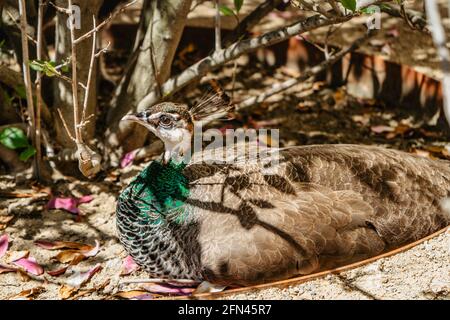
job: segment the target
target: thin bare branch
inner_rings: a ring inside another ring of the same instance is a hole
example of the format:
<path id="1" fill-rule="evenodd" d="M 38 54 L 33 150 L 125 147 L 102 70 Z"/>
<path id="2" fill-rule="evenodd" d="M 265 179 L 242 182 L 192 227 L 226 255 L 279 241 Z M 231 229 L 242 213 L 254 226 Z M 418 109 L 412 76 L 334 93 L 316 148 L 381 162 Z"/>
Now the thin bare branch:
<path id="1" fill-rule="evenodd" d="M 236 42 L 227 48 L 215 52 L 211 55 L 201 60 L 185 70 L 180 74 L 171 78 L 162 85 L 162 96 L 158 94 L 155 90 L 152 91 L 138 103 L 137 109 L 141 111 L 159 101 L 160 98 L 169 96 L 178 91 L 193 81 L 198 80 L 209 72 L 218 68 L 242 55 L 253 51 L 259 48 L 269 46 L 278 43 L 291 37 L 321 27 L 344 22 L 350 20 L 354 15 L 351 14 L 344 17 L 334 17 L 330 19 L 325 18 L 320 15 L 316 15 L 309 17 L 303 19 L 293 25 L 276 30 L 251 39 Z"/>
<path id="2" fill-rule="evenodd" d="M 92 73 L 93 73 L 96 56 L 97 33 L 97 32 L 93 32 L 92 43 L 92 49 L 90 63 L 87 82 L 85 86 L 85 93 L 83 106 L 82 115 L 82 122 L 85 122 L 86 118 L 86 111 L 88 106 L 90 89 L 91 85 L 92 77 Z M 94 14 L 92 18 L 93 20 L 93 28 L 95 31 L 96 27 L 96 21 L 95 16 Z M 77 128 L 80 129 L 82 128 Z"/>
<path id="3" fill-rule="evenodd" d="M 91 30 L 85 34 L 74 40 L 74 43 L 77 44 L 82 41 L 90 37 L 96 32 L 97 32 L 106 25 L 114 18 L 119 14 L 126 10 L 128 7 L 136 3 L 137 1 L 138 0 L 134 0 L 124 5 L 117 10 L 110 14 L 110 16 L 103 21 L 95 28 Z"/>
<path id="4" fill-rule="evenodd" d="M 75 139 L 77 143 L 82 143 L 82 139 L 81 130 L 76 127 L 80 121 L 79 120 L 79 106 L 78 89 L 77 82 L 78 84 L 77 69 L 77 56 L 75 39 L 75 34 L 74 17 L 70 16 L 69 19 L 69 23 L 71 46 L 71 51 L 72 73 L 72 90 L 73 106 L 74 106 L 73 110 L 75 129 Z M 68 9 L 72 14 L 72 0 L 68 0 Z"/>
<path id="5" fill-rule="evenodd" d="M 32 86 L 30 70 L 29 65 L 29 51 L 28 46 L 27 27 L 28 25 L 27 20 L 26 7 L 25 0 L 19 0 L 20 27 L 21 31 L 22 49 L 22 58 L 23 62 L 22 65 L 27 102 L 28 112 L 30 119 L 30 131 L 31 139 L 35 147 L 37 147 L 35 139 L 36 133 L 36 124 Z M 36 167 L 34 174 L 37 174 Z"/>
<path id="6" fill-rule="evenodd" d="M 68 135 L 70 139 L 76 143 L 76 140 L 71 133 L 61 111 L 58 107 L 57 110 L 57 111 L 62 122 L 67 134 Z"/>
<path id="7" fill-rule="evenodd" d="M 300 83 L 311 81 L 315 77 L 343 58 L 347 54 L 354 51 L 364 43 L 368 39 L 369 35 L 368 34 L 358 39 L 351 45 L 341 50 L 337 53 L 332 55 L 321 63 L 304 71 L 299 77 L 290 79 L 284 82 L 272 86 L 272 88 L 257 96 L 251 97 L 236 105 L 236 111 L 244 109 L 264 101 L 275 94 L 282 92 Z M 202 121 L 202 125 L 205 125 L 210 122 L 226 116 L 226 113 L 218 113 Z"/>
<path id="8" fill-rule="evenodd" d="M 263 18 L 268 14 L 276 7 L 282 3 L 283 3 L 283 0 L 266 0 L 252 11 L 250 14 L 245 17 L 231 33 L 224 38 L 222 42 L 224 46 L 230 45 L 234 42 L 238 41 L 242 36 L 259 22 Z"/>
<path id="9" fill-rule="evenodd" d="M 221 50 L 221 24 L 220 5 L 220 0 L 215 0 L 215 7 L 216 11 L 215 22 L 215 50 L 217 51 Z"/>
<path id="10" fill-rule="evenodd" d="M 35 162 L 36 168 L 36 174 L 39 180 L 40 179 L 41 173 L 41 168 L 40 166 L 42 157 L 41 150 L 41 111 L 43 102 L 42 99 L 42 72 L 38 70 L 36 77 L 36 132 L 35 130 L 36 152 Z M 38 5 L 38 16 L 37 39 L 37 60 L 42 60 L 43 42 L 43 31 L 44 9 L 44 4 L 43 0 L 39 0 Z"/>
<path id="11" fill-rule="evenodd" d="M 12 21 L 17 27 L 18 29 L 22 30 L 22 27 L 20 23 L 19 24 L 8 9 L 5 9 L 6 12 Z M 37 44 L 37 40 L 32 37 L 32 36 L 27 33 L 26 32 L 26 37 L 35 44 Z"/>

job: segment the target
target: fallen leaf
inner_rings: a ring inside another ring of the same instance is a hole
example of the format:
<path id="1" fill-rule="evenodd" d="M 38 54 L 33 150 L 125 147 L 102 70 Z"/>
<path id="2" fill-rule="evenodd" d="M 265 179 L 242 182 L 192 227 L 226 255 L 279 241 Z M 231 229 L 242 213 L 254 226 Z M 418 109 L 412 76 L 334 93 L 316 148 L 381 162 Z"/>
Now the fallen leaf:
<path id="1" fill-rule="evenodd" d="M 22 282 L 26 282 L 30 280 L 30 276 L 23 270 L 21 269 L 17 269 L 17 274 L 20 279 Z"/>
<path id="2" fill-rule="evenodd" d="M 12 272 L 16 272 L 17 270 L 18 269 L 14 268 L 8 266 L 0 265 L 0 274 Z"/>
<path id="3" fill-rule="evenodd" d="M 226 286 L 221 286 L 213 284 L 207 281 L 204 281 L 195 289 L 194 294 L 207 293 L 222 292 L 224 289 L 225 291 Z"/>
<path id="4" fill-rule="evenodd" d="M 70 263 L 74 265 L 82 261 L 85 257 L 80 251 L 72 250 L 68 250 L 58 253 L 55 257 L 55 258 L 58 262 L 63 263 Z"/>
<path id="5" fill-rule="evenodd" d="M 168 283 L 160 284 L 150 283 L 148 284 L 143 284 L 142 283 L 141 288 L 151 293 L 162 294 L 183 295 L 189 295 L 193 293 L 196 289 L 195 288 L 185 287 L 174 286 Z"/>
<path id="6" fill-rule="evenodd" d="M 33 297 L 41 293 L 45 290 L 44 287 L 35 287 L 37 288 L 27 289 L 29 290 L 24 290 L 18 294 L 8 299 L 13 300 L 32 300 L 32 296 Z"/>
<path id="7" fill-rule="evenodd" d="M 13 262 L 14 264 L 23 268 L 29 273 L 37 276 L 43 274 L 44 272 L 43 268 L 41 267 L 33 257 L 29 257 L 27 258 L 22 258 L 18 260 Z"/>
<path id="8" fill-rule="evenodd" d="M 132 257 L 129 254 L 123 261 L 122 266 L 122 270 L 121 275 L 128 275 L 134 272 L 140 268 L 134 261 Z"/>
<path id="9" fill-rule="evenodd" d="M 412 130 L 413 129 L 409 126 L 404 124 L 399 124 L 394 130 L 394 131 L 387 134 L 386 137 L 388 139 L 392 139 L 400 135 L 404 135 Z"/>
<path id="10" fill-rule="evenodd" d="M 89 245 L 85 245 L 83 246 L 83 250 L 68 250 L 61 252 L 55 256 L 55 259 L 62 263 L 69 263 L 73 265 L 77 264 L 86 258 L 95 256 L 99 252 L 100 244 L 96 239 L 95 241 L 96 245 L 93 247 Z"/>
<path id="11" fill-rule="evenodd" d="M 9 238 L 7 234 L 3 234 L 5 235 L 0 236 L 0 258 L 3 257 L 6 252 L 7 252 L 9 244 Z"/>
<path id="12" fill-rule="evenodd" d="M 132 150 L 134 151 L 129 152 L 123 156 L 120 162 L 120 167 L 123 168 L 124 168 L 132 164 L 136 156 L 137 152 L 137 150 Z"/>
<path id="13" fill-rule="evenodd" d="M 421 157 L 432 159 L 434 159 L 436 158 L 432 156 L 430 152 L 425 150 L 419 149 L 414 149 L 413 148 L 412 153 L 417 155 Z"/>
<path id="14" fill-rule="evenodd" d="M 389 30 L 386 33 L 387 36 L 390 36 L 395 38 L 399 37 L 400 34 L 397 28 L 393 28 Z"/>
<path id="15" fill-rule="evenodd" d="M 58 269 L 50 271 L 47 271 L 47 275 L 48 274 L 55 277 L 59 276 L 65 273 L 68 268 L 68 266 Z"/>
<path id="16" fill-rule="evenodd" d="M 382 125 L 378 125 L 380 126 L 373 126 L 371 127 L 371 131 L 378 134 L 383 133 L 389 132 L 393 132 L 395 129 L 391 127 Z"/>
<path id="17" fill-rule="evenodd" d="M 93 247 L 92 246 L 81 243 L 73 242 L 57 241 L 37 240 L 39 241 L 35 241 L 35 244 L 40 247 L 48 250 L 67 249 L 65 248 L 74 249 L 85 250 L 89 250 Z"/>
<path id="18" fill-rule="evenodd" d="M 16 251 L 8 252 L 6 255 L 6 260 L 8 263 L 12 263 L 23 258 L 27 258 L 29 255 L 29 251 L 25 250 L 21 251 Z"/>
<path id="19" fill-rule="evenodd" d="M 125 299 L 134 300 L 150 300 L 154 299 L 154 295 L 151 294 L 145 291 L 135 290 L 131 290 L 133 291 L 125 291 L 116 293 L 115 296 Z"/>
<path id="20" fill-rule="evenodd" d="M 87 195 L 89 196 L 84 196 L 80 198 L 68 197 L 54 197 L 50 199 L 46 206 L 46 209 L 61 209 L 69 212 L 75 214 L 79 215 L 80 213 L 78 206 L 78 205 L 83 203 L 87 203 L 93 200 L 93 196 Z"/>
<path id="21" fill-rule="evenodd" d="M 59 297 L 62 299 L 67 299 L 69 298 L 78 291 L 78 288 L 76 288 L 66 285 L 62 285 L 59 290 Z"/>
<path id="22" fill-rule="evenodd" d="M 66 284 L 71 287 L 78 288 L 91 279 L 93 275 L 101 270 L 102 268 L 100 264 L 98 264 L 86 272 L 75 272 L 72 276 L 67 279 Z"/>
<path id="23" fill-rule="evenodd" d="M 0 216 L 0 230 L 2 230 L 6 229 L 6 226 L 7 228 L 9 222 L 15 217 L 13 216 Z"/>

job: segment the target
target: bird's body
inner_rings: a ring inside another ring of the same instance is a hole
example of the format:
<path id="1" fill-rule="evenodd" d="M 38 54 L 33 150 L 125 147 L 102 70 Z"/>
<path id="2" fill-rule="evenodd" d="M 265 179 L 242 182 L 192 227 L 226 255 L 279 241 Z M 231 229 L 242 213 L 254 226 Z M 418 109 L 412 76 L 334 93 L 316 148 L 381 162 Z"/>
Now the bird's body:
<path id="1" fill-rule="evenodd" d="M 450 216 L 441 209 L 440 201 L 450 195 L 450 164 L 445 161 L 434 161 L 398 151 L 369 146 L 351 145 L 318 145 L 286 148 L 279 150 L 279 164 L 267 171 L 262 161 L 240 161 L 223 164 L 210 164 L 199 162 L 154 161 L 135 178 L 119 197 L 117 209 L 117 222 L 120 240 L 134 260 L 153 276 L 174 279 L 206 280 L 220 284 L 246 285 L 287 278 L 359 260 L 425 236 L 449 224 Z"/>

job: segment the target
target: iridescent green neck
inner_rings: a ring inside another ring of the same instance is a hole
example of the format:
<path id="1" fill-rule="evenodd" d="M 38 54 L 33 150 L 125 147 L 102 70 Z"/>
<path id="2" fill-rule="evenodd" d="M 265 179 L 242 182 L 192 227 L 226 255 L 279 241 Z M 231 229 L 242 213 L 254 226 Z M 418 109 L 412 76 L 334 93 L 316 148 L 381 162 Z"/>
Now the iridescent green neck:
<path id="1" fill-rule="evenodd" d="M 176 163 L 172 160 L 165 164 L 155 160 L 140 173 L 130 185 L 131 194 L 126 195 L 140 203 L 139 210 L 143 217 L 145 217 L 154 222 L 160 222 L 163 220 L 182 222 L 185 217 L 184 203 L 189 194 L 188 180 L 183 174 L 183 170 L 186 166 L 185 162 Z"/>

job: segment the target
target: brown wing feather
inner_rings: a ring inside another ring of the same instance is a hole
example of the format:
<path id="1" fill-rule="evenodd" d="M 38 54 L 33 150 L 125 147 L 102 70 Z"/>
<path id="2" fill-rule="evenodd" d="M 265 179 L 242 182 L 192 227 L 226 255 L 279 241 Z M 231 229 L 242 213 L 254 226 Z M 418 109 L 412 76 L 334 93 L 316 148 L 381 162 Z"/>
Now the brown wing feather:
<path id="1" fill-rule="evenodd" d="M 377 254 L 390 247 L 420 238 L 450 223 L 441 212 L 439 205 L 440 199 L 447 197 L 450 189 L 450 170 L 447 162 L 428 160 L 397 151 L 366 146 L 330 145 L 299 147 L 283 150 L 276 173 L 264 174 L 260 164 L 250 163 L 216 166 L 204 164 L 194 164 L 187 167 L 186 174 L 192 182 L 189 204 L 195 208 L 195 219 L 201 223 L 199 238 L 201 249 L 201 261 L 206 277 L 212 281 L 245 285 L 290 277 L 299 274 L 304 274 Z"/>

